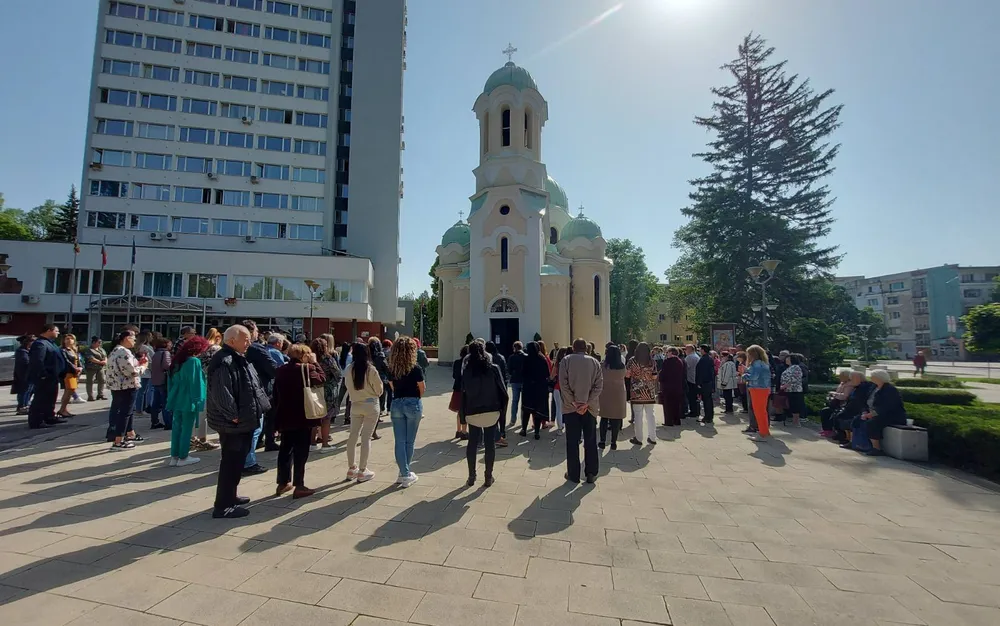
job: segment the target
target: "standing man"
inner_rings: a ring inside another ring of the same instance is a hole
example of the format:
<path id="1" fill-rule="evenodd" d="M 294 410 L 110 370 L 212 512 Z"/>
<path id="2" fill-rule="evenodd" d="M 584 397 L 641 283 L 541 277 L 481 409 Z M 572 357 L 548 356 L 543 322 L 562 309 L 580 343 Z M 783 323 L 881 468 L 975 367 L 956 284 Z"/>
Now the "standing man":
<path id="1" fill-rule="evenodd" d="M 703 425 L 709 425 L 713 423 L 714 417 L 714 401 L 713 394 L 715 390 L 716 382 L 715 361 L 711 354 L 709 345 L 700 345 L 701 355 L 696 364 L 696 386 L 697 392 L 700 396 L 704 411 L 704 417 L 698 421 Z"/>
<path id="2" fill-rule="evenodd" d="M 94 383 L 97 383 L 97 390 L 96 400 L 105 400 L 104 390 L 105 382 L 104 368 L 107 364 L 107 354 L 103 347 L 101 337 L 95 336 L 91 338 L 90 348 L 84 349 L 87 394 L 89 403 L 95 400 L 94 389 Z"/>
<path id="3" fill-rule="evenodd" d="M 262 415 L 269 410 L 270 405 L 254 367 L 250 364 L 247 355 L 252 339 L 251 331 L 244 326 L 234 325 L 226 330 L 223 338 L 224 344 L 208 364 L 208 390 L 206 404 L 206 417 L 211 428 L 219 433 L 221 448 L 221 457 L 213 518 L 240 518 L 249 515 L 249 510 L 241 506 L 249 503 L 249 498 L 238 496 L 237 491 L 247 455 L 251 452 L 255 434 L 259 434 Z"/>
<path id="4" fill-rule="evenodd" d="M 600 363 L 594 358 L 587 355 L 588 343 L 580 337 L 573 342 L 573 353 L 563 357 L 559 367 L 559 381 L 563 410 L 571 412 L 562 415 L 566 430 L 567 464 L 566 480 L 579 484 L 581 470 L 579 444 L 582 432 L 584 449 L 584 473 L 587 483 L 594 483 L 599 470 L 599 457 L 597 445 L 596 417 L 599 413 L 599 401 L 603 386 L 603 375 Z"/>
<path id="5" fill-rule="evenodd" d="M 523 368 L 526 355 L 521 341 L 515 341 L 513 345 L 513 351 L 508 360 L 508 372 L 511 390 L 511 417 L 510 426 L 516 425 L 519 416 L 518 407 L 522 388 L 523 376 Z"/>
<path id="6" fill-rule="evenodd" d="M 687 396 L 688 411 L 686 417 L 699 417 L 698 390 L 696 374 L 696 369 L 700 359 L 693 345 L 689 344 L 684 347 L 685 355 L 684 360 L 686 368 Z"/>
<path id="7" fill-rule="evenodd" d="M 59 328 L 54 324 L 45 324 L 42 332 L 34 342 L 29 350 L 28 381 L 33 387 L 34 393 L 28 413 L 29 427 L 33 429 L 46 428 L 53 425 L 67 421 L 55 415 L 55 406 L 58 394 L 59 384 L 67 368 L 66 360 L 56 342 L 59 335 Z"/>
<path id="8" fill-rule="evenodd" d="M 270 398 L 272 383 L 276 374 L 276 368 L 267 346 L 257 340 L 260 336 L 256 323 L 249 319 L 243 321 L 243 327 L 247 329 L 250 334 L 251 342 L 245 353 L 246 359 L 254 369 L 258 377 L 260 385 L 266 397 Z M 269 411 L 265 411 L 261 416 L 258 427 L 253 434 L 251 446 L 244 463 L 243 475 L 256 475 L 266 472 L 267 468 L 257 463 L 256 450 L 260 447 L 272 450 L 278 449 L 275 437 L 274 415 Z M 265 435 L 261 445 L 261 433 Z"/>
<path id="9" fill-rule="evenodd" d="M 180 329 L 180 336 L 173 346 L 171 353 L 172 357 L 177 355 L 181 347 L 184 343 L 186 341 L 197 334 L 195 328 L 191 326 L 185 326 Z"/>

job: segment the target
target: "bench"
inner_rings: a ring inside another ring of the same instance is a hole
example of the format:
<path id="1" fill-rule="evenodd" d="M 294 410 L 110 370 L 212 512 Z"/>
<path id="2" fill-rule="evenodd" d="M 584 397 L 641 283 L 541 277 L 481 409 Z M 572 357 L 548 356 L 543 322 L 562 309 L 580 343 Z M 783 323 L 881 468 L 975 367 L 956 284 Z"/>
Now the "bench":
<path id="1" fill-rule="evenodd" d="M 929 458 L 928 451 L 928 438 L 926 429 L 918 426 L 889 426 L 884 429 L 883 435 L 882 448 L 887 455 L 900 460 L 927 462 Z"/>

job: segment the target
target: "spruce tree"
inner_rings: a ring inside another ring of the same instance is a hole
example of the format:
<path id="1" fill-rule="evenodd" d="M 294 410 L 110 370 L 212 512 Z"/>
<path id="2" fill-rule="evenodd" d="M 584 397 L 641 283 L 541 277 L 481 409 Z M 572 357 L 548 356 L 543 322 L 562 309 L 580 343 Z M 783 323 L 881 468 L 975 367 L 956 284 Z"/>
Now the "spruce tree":
<path id="1" fill-rule="evenodd" d="M 829 141 L 838 124 L 842 106 L 827 104 L 833 90 L 814 92 L 807 79 L 785 73 L 785 61 L 773 62 L 773 51 L 760 36 L 750 34 L 740 44 L 737 58 L 721 67 L 733 78 L 731 84 L 711 90 L 716 98 L 711 116 L 695 118 L 695 123 L 714 134 L 705 151 L 695 155 L 712 167 L 709 175 L 693 180 L 692 204 L 681 212 L 691 220 L 675 233 L 675 244 L 682 252 L 679 260 L 669 273 L 676 308 L 692 307 L 696 326 L 704 333 L 709 322 L 735 322 L 741 344 L 760 337 L 761 317 L 750 308 L 760 302 L 760 288 L 752 284 L 745 269 L 769 258 L 781 261 L 776 278 L 768 284 L 769 302 L 780 305 L 769 317 L 770 339 L 783 341 L 792 320 L 803 317 L 823 319 L 832 297 L 826 282 L 840 260 L 835 248 L 821 244 L 832 223 L 830 191 L 823 181 L 831 172 L 840 146 Z"/>
<path id="2" fill-rule="evenodd" d="M 79 210 L 79 201 L 75 185 L 71 187 L 71 191 L 66 202 L 61 206 L 55 220 L 49 229 L 47 237 L 48 241 L 69 242 L 73 242 L 77 238 L 77 233 Z"/>

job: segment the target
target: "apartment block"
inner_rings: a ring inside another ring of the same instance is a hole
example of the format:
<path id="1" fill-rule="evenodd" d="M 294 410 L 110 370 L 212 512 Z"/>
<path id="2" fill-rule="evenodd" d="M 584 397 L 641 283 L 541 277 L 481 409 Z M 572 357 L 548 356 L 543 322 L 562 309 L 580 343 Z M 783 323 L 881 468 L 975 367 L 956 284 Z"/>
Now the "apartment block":
<path id="1" fill-rule="evenodd" d="M 653 326 L 646 331 L 645 341 L 652 344 L 683 346 L 690 343 L 697 344 L 698 340 L 698 335 L 691 326 L 688 314 L 684 314 L 679 317 L 674 317 L 670 311 L 670 304 L 666 299 L 662 299 L 656 303 L 656 318 Z M 661 285 L 661 293 L 666 293 L 666 285 Z"/>

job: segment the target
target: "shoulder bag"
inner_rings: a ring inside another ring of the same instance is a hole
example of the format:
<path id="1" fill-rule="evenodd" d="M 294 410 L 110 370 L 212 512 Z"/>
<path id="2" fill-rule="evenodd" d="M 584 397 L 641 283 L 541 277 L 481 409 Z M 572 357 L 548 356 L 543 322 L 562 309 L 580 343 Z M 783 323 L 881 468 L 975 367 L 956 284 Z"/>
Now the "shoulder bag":
<path id="1" fill-rule="evenodd" d="M 304 412 L 307 419 L 314 420 L 326 417 L 328 410 L 324 395 L 322 386 L 314 388 L 309 386 L 308 368 L 308 364 L 303 363 L 299 365 L 303 386 L 303 392 Z"/>

